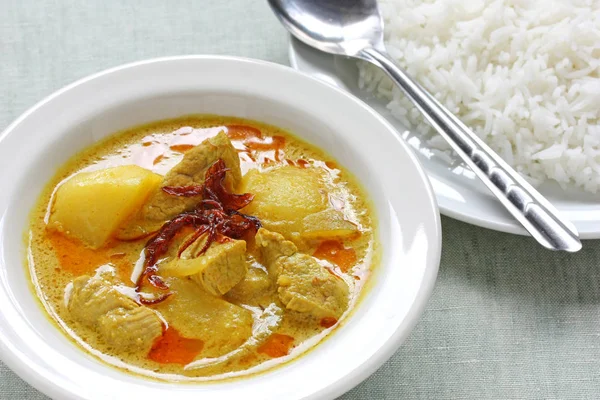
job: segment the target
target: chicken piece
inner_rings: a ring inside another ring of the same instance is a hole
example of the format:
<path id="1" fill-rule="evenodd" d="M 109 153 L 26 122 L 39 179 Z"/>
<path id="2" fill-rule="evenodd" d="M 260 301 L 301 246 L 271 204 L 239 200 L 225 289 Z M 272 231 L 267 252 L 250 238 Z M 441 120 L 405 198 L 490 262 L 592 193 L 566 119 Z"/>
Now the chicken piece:
<path id="1" fill-rule="evenodd" d="M 204 347 L 202 353 L 202 357 L 217 357 L 234 350 L 240 346 L 252 335 L 253 319 L 252 314 L 249 310 L 230 303 L 205 291 L 201 286 L 189 279 L 172 277 L 165 280 L 174 294 L 167 300 L 158 304 L 154 307 L 181 335 L 187 338 L 194 338 L 204 341 Z"/>
<path id="2" fill-rule="evenodd" d="M 97 331 L 105 342 L 122 350 L 131 352 L 140 351 L 148 352 L 154 343 L 162 334 L 162 323 L 158 316 L 147 307 L 141 306 L 117 290 L 107 280 L 97 277 L 80 276 L 74 280 L 72 289 L 68 299 L 67 308 L 73 317 L 84 325 Z"/>
<path id="3" fill-rule="evenodd" d="M 139 212 L 117 232 L 117 238 L 125 240 L 139 238 L 158 230 L 163 223 L 177 215 L 193 208 L 199 201 L 200 197 L 183 197 L 166 194 L 161 188 L 167 186 L 179 186 L 200 185 L 204 183 L 206 170 L 218 159 L 222 159 L 229 170 L 226 175 L 224 183 L 225 187 L 232 193 L 241 180 L 241 173 L 239 157 L 236 150 L 227 136 L 223 131 L 215 136 L 204 141 L 200 144 L 186 152 L 182 160 L 167 173 L 159 186 L 150 196 L 148 200 Z"/>
<path id="4" fill-rule="evenodd" d="M 255 266 L 251 266 L 248 270 L 244 278 L 225 295 L 226 299 L 238 303 L 249 304 L 247 305 L 267 307 L 272 301 L 271 297 L 274 292 L 274 286 L 267 272 L 262 268 Z"/>
<path id="5" fill-rule="evenodd" d="M 91 277 L 83 275 L 77 278 L 73 282 L 73 287 L 71 291 L 67 305 L 67 309 L 75 319 L 88 326 L 95 326 L 100 317 L 115 309 L 120 308 L 127 310 L 131 310 L 140 306 L 136 302 L 117 291 L 110 283 L 103 279 L 98 277 Z"/>
<path id="6" fill-rule="evenodd" d="M 289 257 L 284 257 L 278 260 L 281 271 L 277 279 L 279 298 L 289 309 L 310 314 L 318 318 L 331 317 L 338 319 L 343 313 L 347 307 L 348 301 L 348 286 L 342 279 L 329 272 L 312 257 L 302 253 L 296 253 Z"/>
<path id="7" fill-rule="evenodd" d="M 98 321 L 98 331 L 107 343 L 117 348 L 124 349 L 130 349 L 130 351 L 143 351 L 145 354 L 149 352 L 156 339 L 162 335 L 162 324 L 155 313 L 146 307 L 139 306 L 130 310 L 122 308 L 116 308 L 101 316 Z"/>
<path id="8" fill-rule="evenodd" d="M 230 170 L 226 175 L 224 184 L 228 190 L 233 191 L 241 179 L 241 172 L 239 158 L 236 150 L 227 136 L 223 131 L 214 137 L 208 139 L 186 152 L 182 160 L 169 171 L 165 176 L 161 186 L 177 186 L 200 185 L 204 182 L 206 170 L 218 159 L 222 159 Z M 174 196 L 166 194 L 161 189 L 154 193 L 145 206 L 143 212 L 143 217 L 155 221 L 165 221 L 184 211 L 191 209 L 198 203 L 199 199 Z"/>
<path id="9" fill-rule="evenodd" d="M 261 228 L 257 233 L 255 237 L 256 246 L 259 250 L 262 261 L 269 271 L 269 274 L 276 277 L 280 272 L 279 268 L 278 259 L 282 257 L 289 257 L 297 253 L 298 249 L 296 245 L 292 242 L 287 240 L 280 234 Z"/>
<path id="10" fill-rule="evenodd" d="M 278 287 L 278 295 L 283 304 L 289 309 L 310 314 L 317 318 L 332 317 L 339 319 L 348 305 L 348 286 L 341 278 L 335 275 L 319 264 L 316 259 L 306 254 L 299 253 L 296 246 L 291 241 L 287 241 L 282 235 L 261 228 L 256 235 L 256 242 L 263 260 L 269 269 L 271 275 L 275 276 Z"/>
<path id="11" fill-rule="evenodd" d="M 201 260 L 201 270 L 195 274 L 191 275 L 191 279 L 201 285 L 210 293 L 217 295 L 222 295 L 226 293 L 241 281 L 247 273 L 247 268 L 245 256 L 246 248 L 246 242 L 242 240 L 233 240 L 223 243 L 213 243 L 204 255 L 186 261 L 197 262 Z"/>
<path id="12" fill-rule="evenodd" d="M 221 243 L 216 241 L 211 244 L 204 254 L 199 254 L 206 241 L 206 234 L 187 248 L 179 257 L 174 257 L 159 267 L 161 274 L 180 277 L 188 276 L 202 286 L 205 290 L 214 295 L 219 296 L 226 293 L 243 279 L 247 272 L 246 257 L 246 242 L 242 240 L 236 240 L 230 239 Z"/>

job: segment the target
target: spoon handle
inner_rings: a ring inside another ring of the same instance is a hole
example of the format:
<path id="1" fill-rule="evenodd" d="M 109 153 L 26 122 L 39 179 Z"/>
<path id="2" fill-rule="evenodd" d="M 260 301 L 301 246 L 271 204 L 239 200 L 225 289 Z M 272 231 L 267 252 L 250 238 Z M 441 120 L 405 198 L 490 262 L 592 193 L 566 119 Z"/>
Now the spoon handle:
<path id="1" fill-rule="evenodd" d="M 423 114 L 427 120 L 446 140 L 505 207 L 539 243 L 549 249 L 576 252 L 582 248 L 576 228 L 567 220 L 560 216 L 559 212 L 546 199 L 455 116 L 450 112 L 422 87 L 407 75 L 386 53 L 373 48 L 366 48 L 359 52 L 358 56 L 382 68 L 397 84 Z"/>

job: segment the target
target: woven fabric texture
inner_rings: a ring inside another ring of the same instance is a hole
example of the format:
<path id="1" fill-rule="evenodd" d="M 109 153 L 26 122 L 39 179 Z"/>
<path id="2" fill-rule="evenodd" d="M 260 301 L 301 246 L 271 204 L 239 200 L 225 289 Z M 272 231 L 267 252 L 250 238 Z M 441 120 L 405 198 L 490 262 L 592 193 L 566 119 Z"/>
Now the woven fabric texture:
<path id="1" fill-rule="evenodd" d="M 443 252 L 438 282 L 425 313 L 405 344 L 378 372 L 340 398 L 345 400 L 366 399 L 594 399 L 600 397 L 600 242 L 587 240 L 582 251 L 574 255 L 560 254 L 544 250 L 531 239 L 499 233 L 443 218 Z M 90 0 L 85 2 L 70 0 L 0 0 L 0 130 L 5 127 L 20 114 L 46 95 L 83 76 L 127 62 L 161 56 L 189 54 L 223 54 L 251 57 L 287 64 L 288 37 L 264 2 L 245 0 L 214 1 L 200 0 L 146 0 L 112 1 Z M 0 399 L 47 399 L 0 363 Z"/>

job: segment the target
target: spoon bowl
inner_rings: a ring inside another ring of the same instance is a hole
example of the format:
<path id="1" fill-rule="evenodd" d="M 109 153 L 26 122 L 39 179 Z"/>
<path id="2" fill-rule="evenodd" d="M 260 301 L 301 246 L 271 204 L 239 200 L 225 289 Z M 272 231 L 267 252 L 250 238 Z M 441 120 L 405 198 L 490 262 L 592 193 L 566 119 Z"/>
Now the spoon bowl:
<path id="1" fill-rule="evenodd" d="M 331 54 L 351 56 L 359 56 L 359 52 L 366 47 L 373 47 L 383 50 L 383 23 L 376 0 L 359 0 L 355 1 L 337 0 L 324 1 L 318 0 L 268 0 L 271 7 L 283 25 L 296 37 L 307 44 L 320 50 Z"/>

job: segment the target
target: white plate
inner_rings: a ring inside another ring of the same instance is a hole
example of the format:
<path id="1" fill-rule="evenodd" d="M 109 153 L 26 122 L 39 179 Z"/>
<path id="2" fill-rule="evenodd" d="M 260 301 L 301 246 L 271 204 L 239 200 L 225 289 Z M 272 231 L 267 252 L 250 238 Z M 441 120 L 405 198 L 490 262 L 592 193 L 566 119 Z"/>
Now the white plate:
<path id="1" fill-rule="evenodd" d="M 386 108 L 387 102 L 365 91 L 358 88 L 358 71 L 355 60 L 343 57 L 334 56 L 315 50 L 293 38 L 290 42 L 289 59 L 292 67 L 344 90 L 358 97 L 386 118 L 415 149 L 429 177 L 435 192 L 440 210 L 445 215 L 482 227 L 515 234 L 528 234 L 497 201 L 469 169 L 465 169 L 460 162 L 450 163 L 437 155 L 421 143 L 417 134 L 408 131 Z M 569 219 L 574 223 L 582 239 L 593 239 L 600 238 L 600 195 L 593 195 L 574 188 L 566 191 L 554 183 L 546 183 L 538 189 Z"/>
<path id="2" fill-rule="evenodd" d="M 357 385 L 392 355 L 415 325 L 433 288 L 439 263 L 441 240 L 439 215 L 434 196 L 425 174 L 409 147 L 395 135 L 393 127 L 363 103 L 337 89 L 283 66 L 257 61 L 224 57 L 197 56 L 159 59 L 122 66 L 88 77 L 57 92 L 30 109 L 0 135 L 0 328 L 0 356 L 7 365 L 39 390 L 58 399 L 107 399 L 122 398 L 151 400 L 178 399 L 232 400 L 245 399 L 330 399 Z M 152 381 L 114 369 L 90 356 L 69 340 L 49 321 L 32 291 L 24 261 L 24 235 L 28 215 L 42 188 L 60 165 L 79 150 L 116 131 L 139 124 L 191 113 L 212 113 L 257 119 L 288 129 L 325 150 L 355 175 L 369 193 L 377 213 L 379 241 L 383 250 L 382 261 L 355 313 L 327 340 L 313 351 L 286 365 L 266 373 L 239 380 L 206 384 L 182 384 Z"/>

